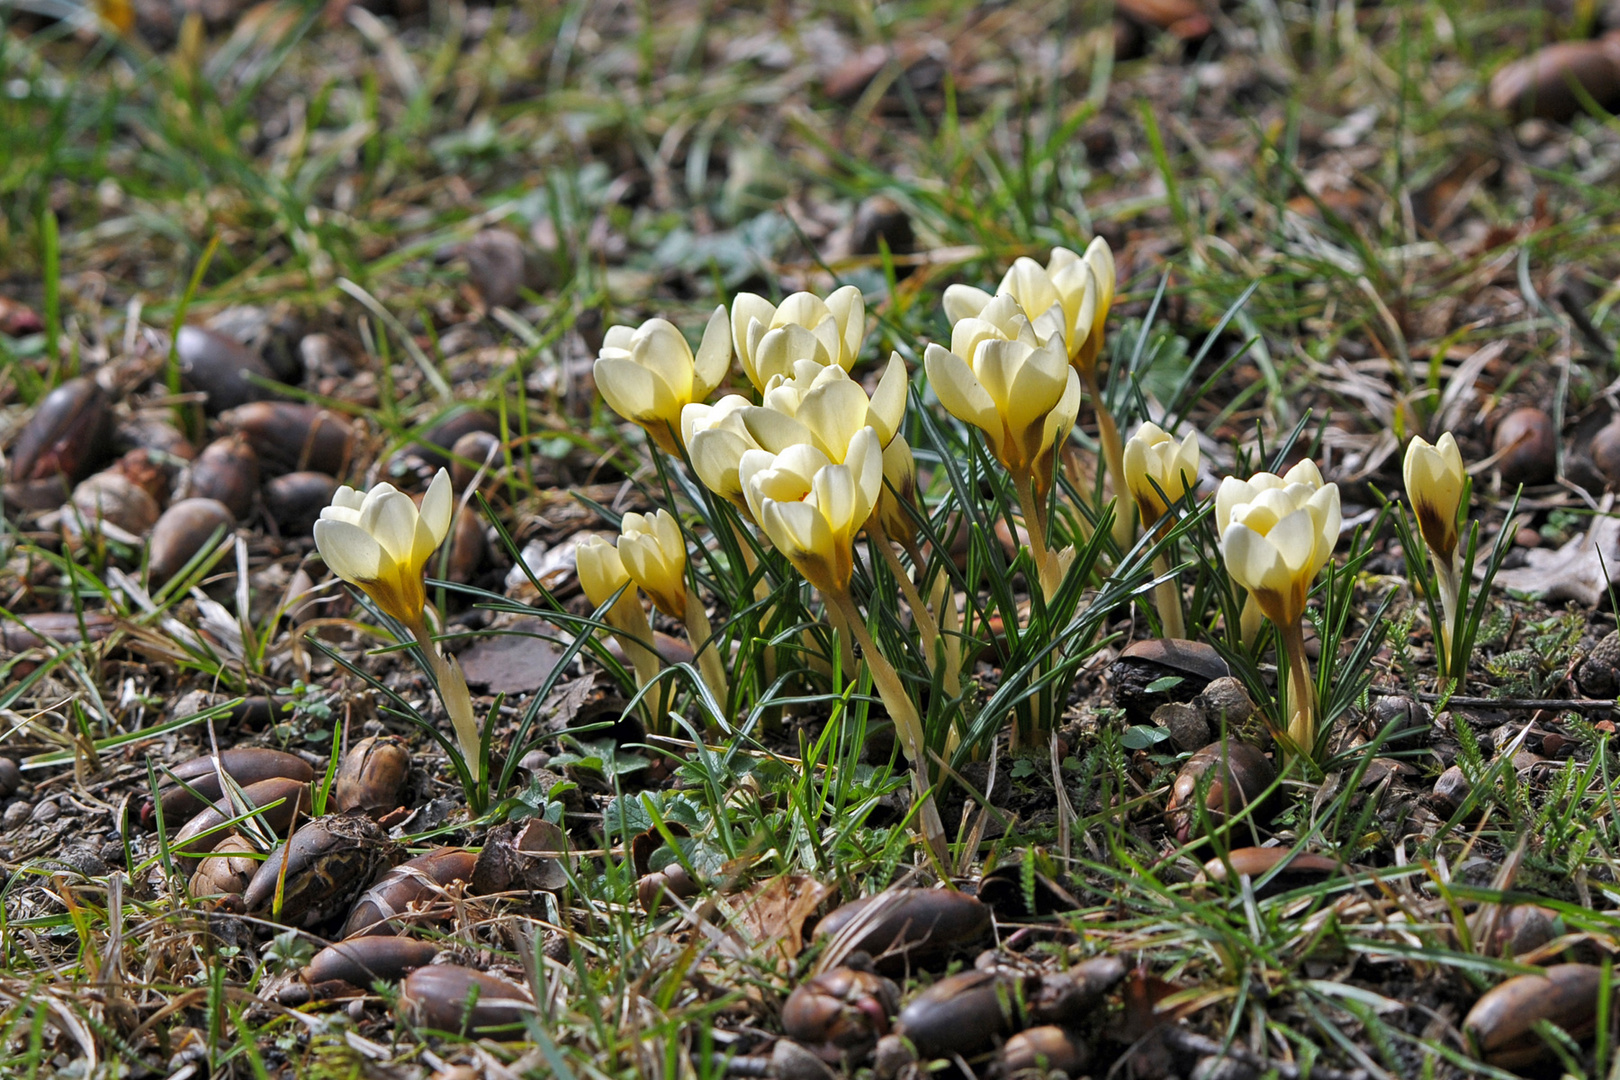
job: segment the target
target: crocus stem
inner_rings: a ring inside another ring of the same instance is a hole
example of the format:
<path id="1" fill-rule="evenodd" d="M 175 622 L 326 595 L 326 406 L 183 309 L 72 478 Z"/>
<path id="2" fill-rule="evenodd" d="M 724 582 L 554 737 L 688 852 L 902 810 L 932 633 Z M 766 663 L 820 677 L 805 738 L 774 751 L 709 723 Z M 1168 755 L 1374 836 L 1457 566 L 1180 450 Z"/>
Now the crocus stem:
<path id="1" fill-rule="evenodd" d="M 653 632 L 639 601 L 631 589 L 607 612 L 606 619 L 630 662 L 635 673 L 638 689 L 647 687 L 657 679 L 662 667 L 661 659 L 648 643 L 653 640 Z M 665 715 L 667 711 L 666 690 L 662 687 L 653 701 L 645 706 L 648 713 L 648 726 L 655 733 L 662 734 L 666 725 Z"/>
<path id="2" fill-rule="evenodd" d="M 1173 577 L 1159 582 L 1155 587 L 1155 600 L 1165 637 L 1179 639 L 1186 636 L 1182 607 L 1182 599 L 1179 584 Z M 1169 560 L 1162 554 L 1155 557 L 1153 566 L 1155 575 L 1161 577 L 1169 572 Z"/>
<path id="3" fill-rule="evenodd" d="M 728 684 L 723 666 L 720 660 L 717 648 L 711 647 L 712 630 L 703 605 L 694 597 L 689 597 L 684 610 L 685 623 L 690 641 L 697 658 L 699 669 L 705 683 L 718 703 L 724 708 L 728 697 Z"/>
<path id="4" fill-rule="evenodd" d="M 827 609 L 828 620 L 838 635 L 840 651 L 840 665 L 844 679 L 851 677 L 855 669 L 852 632 L 848 625 L 846 612 L 837 604 L 829 602 Z M 810 639 L 807 631 L 806 639 L 808 644 Z"/>
<path id="5" fill-rule="evenodd" d="M 918 590 L 895 552 L 878 516 L 874 514 L 868 521 L 867 527 L 872 544 L 885 560 L 898 584 L 912 613 L 915 626 L 921 636 L 924 654 L 931 667 L 933 662 L 935 643 L 938 637 L 937 623 L 929 613 Z"/>
<path id="6" fill-rule="evenodd" d="M 1291 713 L 1286 734 L 1299 752 L 1308 757 L 1313 755 L 1316 738 L 1316 694 L 1306 656 L 1302 621 L 1296 619 L 1291 625 L 1279 628 L 1282 644 L 1288 662 L 1288 686 L 1287 695 Z"/>
<path id="7" fill-rule="evenodd" d="M 850 632 L 861 645 L 863 656 L 872 675 L 874 684 L 895 726 L 912 767 L 911 773 L 914 795 L 918 803 L 918 818 L 926 841 L 942 864 L 947 862 L 948 848 L 944 826 L 923 771 L 925 763 L 924 737 L 920 718 L 896 671 L 881 653 L 868 632 L 852 597 L 845 591 L 827 597 L 829 607 L 839 610 Z"/>
<path id="8" fill-rule="evenodd" d="M 1047 544 L 1044 515 L 1041 511 L 1040 501 L 1035 492 L 1033 474 L 1027 473 L 1014 478 L 1021 509 L 1025 520 L 1025 530 L 1032 557 L 1037 569 L 1044 598 L 1050 600 L 1055 593 L 1060 583 L 1059 563 Z"/>
<path id="9" fill-rule="evenodd" d="M 1126 489 L 1122 442 L 1115 422 L 1103 399 L 1095 366 L 1082 369 L 1081 374 L 1093 403 L 1110 486 L 1115 495 L 1116 514 L 1112 528 L 1112 535 L 1118 547 L 1123 551 L 1129 549 L 1134 540 L 1133 502 L 1123 496 Z"/>
<path id="10" fill-rule="evenodd" d="M 459 666 L 454 659 L 440 652 L 424 618 L 407 625 L 431 666 L 440 697 L 446 709 L 472 781 L 476 784 L 482 780 L 481 734 L 474 712 L 470 693 Z"/>
<path id="11" fill-rule="evenodd" d="M 1453 567 L 1447 565 L 1431 551 L 1435 568 L 1441 607 L 1441 624 L 1435 636 L 1439 654 L 1439 669 L 1442 676 L 1456 679 L 1456 690 L 1460 690 L 1465 671 L 1452 671 L 1453 649 L 1453 636 L 1458 606 L 1458 577 Z"/>

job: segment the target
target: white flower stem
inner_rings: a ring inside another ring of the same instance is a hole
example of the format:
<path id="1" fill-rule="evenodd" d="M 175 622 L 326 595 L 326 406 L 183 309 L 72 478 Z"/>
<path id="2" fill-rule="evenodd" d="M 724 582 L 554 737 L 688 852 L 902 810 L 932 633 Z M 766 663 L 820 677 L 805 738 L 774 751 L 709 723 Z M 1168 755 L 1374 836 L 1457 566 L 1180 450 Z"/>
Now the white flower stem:
<path id="1" fill-rule="evenodd" d="M 1431 548 L 1431 555 L 1435 568 L 1441 608 L 1441 625 L 1435 635 L 1437 648 L 1439 652 L 1438 665 L 1441 677 L 1455 679 L 1455 691 L 1461 690 L 1466 670 L 1452 671 L 1453 649 L 1453 637 L 1459 603 L 1459 579 L 1454 567 L 1446 564 Z"/>
<path id="2" fill-rule="evenodd" d="M 921 595 L 895 552 L 878 516 L 874 514 L 868 521 L 867 527 L 872 544 L 881 554 L 899 585 L 913 616 L 914 624 L 922 640 L 924 655 L 931 669 L 934 661 L 935 643 L 938 638 L 938 625 L 928 611 Z"/>
<path id="3" fill-rule="evenodd" d="M 653 641 L 653 633 L 645 612 L 632 590 L 628 590 L 606 615 L 606 619 L 630 662 L 636 677 L 638 689 L 645 688 L 656 680 L 662 668 L 662 660 L 649 643 Z M 644 705 L 647 711 L 649 730 L 657 734 L 666 733 L 667 687 L 662 687 L 652 700 Z"/>
<path id="4" fill-rule="evenodd" d="M 1155 587 L 1155 600 L 1165 637 L 1179 639 L 1186 636 L 1180 587 L 1175 578 L 1160 581 Z M 1169 572 L 1168 558 L 1162 554 L 1155 557 L 1153 567 L 1156 576 L 1163 576 Z"/>
<path id="5" fill-rule="evenodd" d="M 1306 656 L 1302 620 L 1296 620 L 1289 626 L 1279 628 L 1282 646 L 1288 665 L 1287 697 L 1291 715 L 1286 733 L 1297 751 L 1308 758 L 1313 756 L 1316 739 L 1316 693 Z"/>
<path id="6" fill-rule="evenodd" d="M 925 839 L 941 864 L 947 864 L 948 848 L 944 827 L 923 771 L 925 764 L 924 735 L 920 718 L 896 671 L 879 650 L 868 632 L 853 599 L 847 591 L 827 596 L 829 610 L 837 609 L 851 633 L 861 645 L 863 655 L 878 693 L 894 723 L 907 757 L 912 765 L 911 773 L 914 796 L 918 803 L 918 817 Z"/>
<path id="7" fill-rule="evenodd" d="M 1056 592 L 1062 578 L 1057 558 L 1048 546 L 1045 527 L 1045 518 L 1041 511 L 1040 502 L 1035 493 L 1033 473 L 1027 473 L 1013 478 L 1025 524 L 1025 531 L 1032 558 L 1036 566 L 1043 595 L 1049 601 Z"/>
<path id="8" fill-rule="evenodd" d="M 716 647 L 711 647 L 712 629 L 702 603 L 690 595 L 685 606 L 684 619 L 689 638 L 697 658 L 700 673 L 709 690 L 721 707 L 726 705 L 729 692 L 727 678 Z"/>
<path id="9" fill-rule="evenodd" d="M 440 652 L 426 623 L 425 617 L 420 616 L 407 625 L 430 664 L 441 700 L 444 705 L 473 783 L 482 781 L 481 732 L 474 714 L 470 692 L 458 665 L 453 658 Z"/>
<path id="10" fill-rule="evenodd" d="M 1134 506 L 1133 501 L 1124 497 L 1126 490 L 1123 457 L 1123 445 L 1114 419 L 1104 403 L 1094 364 L 1080 371 L 1092 399 L 1098 427 L 1098 432 L 1111 488 L 1115 495 L 1116 514 L 1112 527 L 1113 538 L 1122 552 L 1129 549 L 1135 538 L 1133 514 Z"/>

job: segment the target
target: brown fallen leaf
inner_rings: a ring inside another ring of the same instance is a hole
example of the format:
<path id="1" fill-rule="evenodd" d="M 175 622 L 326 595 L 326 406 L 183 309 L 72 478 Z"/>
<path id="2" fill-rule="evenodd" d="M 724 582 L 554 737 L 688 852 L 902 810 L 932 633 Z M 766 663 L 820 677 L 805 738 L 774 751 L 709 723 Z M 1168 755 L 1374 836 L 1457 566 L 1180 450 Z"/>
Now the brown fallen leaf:
<path id="1" fill-rule="evenodd" d="M 755 885 L 727 900 L 733 914 L 729 924 L 757 956 L 770 962 L 780 970 L 787 970 L 803 948 L 803 922 L 833 893 L 831 887 L 805 875 L 783 875 Z"/>

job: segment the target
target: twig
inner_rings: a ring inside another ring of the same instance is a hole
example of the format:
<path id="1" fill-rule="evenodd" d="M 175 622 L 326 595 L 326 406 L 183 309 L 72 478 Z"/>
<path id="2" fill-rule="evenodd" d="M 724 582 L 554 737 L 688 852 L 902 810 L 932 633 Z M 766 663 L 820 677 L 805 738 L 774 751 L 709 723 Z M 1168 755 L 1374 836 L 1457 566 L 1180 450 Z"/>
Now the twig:
<path id="1" fill-rule="evenodd" d="M 1511 698 L 1498 699 L 1486 697 L 1454 695 L 1444 699 L 1450 704 L 1467 707 L 1496 708 L 1512 711 L 1527 711 L 1543 709 L 1567 709 L 1580 712 L 1614 711 L 1618 707 L 1615 701 L 1603 699 Z M 1406 692 L 1401 690 L 1373 688 L 1371 692 L 1383 696 L 1406 696 Z M 1436 702 L 1442 700 L 1441 695 L 1429 693 L 1418 693 L 1417 698 L 1423 702 Z"/>
<path id="2" fill-rule="evenodd" d="M 1236 1044 L 1223 1047 L 1219 1041 L 1174 1025 L 1164 1028 L 1163 1037 L 1174 1049 L 1186 1054 L 1225 1056 L 1261 1072 L 1273 1070 L 1284 1080 L 1298 1080 L 1304 1073 L 1300 1066 L 1274 1059 L 1263 1059 L 1245 1048 Z M 1342 1071 L 1314 1063 L 1309 1072 L 1313 1080 L 1367 1080 L 1368 1074 L 1363 1070 Z"/>

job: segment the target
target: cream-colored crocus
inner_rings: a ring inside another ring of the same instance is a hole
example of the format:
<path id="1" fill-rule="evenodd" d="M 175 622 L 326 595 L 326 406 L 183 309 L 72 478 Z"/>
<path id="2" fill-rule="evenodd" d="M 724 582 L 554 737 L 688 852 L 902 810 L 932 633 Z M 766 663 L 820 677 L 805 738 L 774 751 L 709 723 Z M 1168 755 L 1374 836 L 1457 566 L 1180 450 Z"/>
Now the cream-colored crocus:
<path id="1" fill-rule="evenodd" d="M 1196 487 L 1200 462 L 1200 453 L 1196 433 L 1190 431 L 1180 443 L 1153 422 L 1144 422 L 1125 444 L 1123 456 L 1126 485 L 1136 503 L 1144 526 L 1153 528 L 1166 518 L 1170 502 L 1179 501 Z M 1155 571 L 1162 579 L 1156 588 L 1156 602 L 1166 637 L 1177 638 L 1186 636 L 1179 586 L 1168 576 L 1168 559 L 1162 554 L 1155 558 Z"/>
<path id="2" fill-rule="evenodd" d="M 864 426 L 850 440 L 839 464 L 814 446 L 801 442 L 776 455 L 762 449 L 744 454 L 739 472 L 755 519 L 775 548 L 817 589 L 842 628 L 861 646 L 863 657 L 912 764 L 912 780 L 925 839 L 941 859 L 946 853 L 944 829 L 928 785 L 923 777 L 924 743 L 920 717 L 900 678 L 871 637 L 849 588 L 853 567 L 853 537 L 874 511 L 883 482 L 883 450 L 875 428 Z"/>
<path id="3" fill-rule="evenodd" d="M 616 546 L 600 536 L 592 535 L 577 543 L 575 550 L 576 572 L 581 588 L 589 602 L 599 609 L 618 593 L 618 598 L 602 615 L 630 661 L 639 687 L 644 688 L 657 679 L 661 666 L 660 659 L 652 647 L 653 633 L 632 578 Z M 664 695 L 660 693 L 659 700 L 648 704 L 649 727 L 656 731 L 663 729 Z"/>
<path id="4" fill-rule="evenodd" d="M 1281 476 L 1268 472 L 1258 472 L 1246 480 L 1230 477 L 1225 478 L 1217 488 L 1215 508 L 1215 522 L 1217 535 L 1223 535 L 1231 520 L 1232 509 L 1237 505 L 1252 501 L 1264 490 L 1302 485 L 1314 490 L 1323 487 L 1323 479 L 1315 463 L 1307 459 L 1298 463 Z M 1245 646 L 1252 646 L 1259 633 L 1263 616 L 1259 607 L 1245 589 L 1245 598 L 1241 609 L 1240 636 Z"/>
<path id="5" fill-rule="evenodd" d="M 684 537 L 678 521 L 668 511 L 660 509 L 651 515 L 628 513 L 623 516 L 617 549 L 624 568 L 640 588 L 648 594 L 659 611 L 684 623 L 703 678 L 718 702 L 724 704 L 727 694 L 727 683 L 716 650 L 709 646 L 712 632 L 703 603 L 690 600 L 686 580 L 687 556 Z"/>
<path id="6" fill-rule="evenodd" d="M 1454 436 L 1446 431 L 1433 446 L 1420 437 L 1413 437 L 1403 461 L 1403 475 L 1406 491 L 1418 523 L 1420 533 L 1436 570 L 1443 624 L 1439 629 L 1441 675 L 1450 675 L 1452 643 L 1459 598 L 1459 515 L 1467 483 L 1466 471 Z"/>
<path id="7" fill-rule="evenodd" d="M 382 611 L 410 630 L 431 667 L 473 782 L 481 780 L 481 741 L 468 689 L 457 662 L 439 652 L 427 623 L 424 576 L 429 559 L 448 534 L 453 513 L 453 497 L 449 474 L 441 467 L 430 484 L 420 507 L 407 495 L 384 482 L 363 494 L 348 486 L 340 487 L 314 526 L 314 538 L 322 558 L 336 575 L 362 590 Z"/>
<path id="8" fill-rule="evenodd" d="M 1311 755 L 1315 742 L 1315 692 L 1305 655 L 1302 621 L 1312 582 L 1331 556 L 1339 534 L 1341 519 L 1339 492 L 1333 483 L 1318 487 L 1297 483 L 1260 489 L 1250 501 L 1228 504 L 1228 522 L 1221 534 L 1221 550 L 1229 575 L 1247 590 L 1264 615 L 1276 625 L 1289 663 L 1289 694 L 1292 713 L 1287 733 L 1297 752 Z"/>
<path id="9" fill-rule="evenodd" d="M 1015 337 L 983 335 L 971 327 L 963 334 L 954 334 L 951 351 L 930 343 L 925 354 L 925 369 L 934 391 L 949 413 L 981 430 L 994 456 L 1008 469 L 1019 497 L 1034 558 L 1047 596 L 1053 595 L 1061 576 L 1060 562 L 1047 546 L 1045 500 L 1052 484 L 1056 448 L 1072 429 L 1079 407 L 1081 382 L 1069 363 L 1061 335 L 1053 335 L 1043 344 L 1026 318 L 1020 314 L 1006 320 Z M 965 356 L 956 352 L 957 346 L 969 350 Z"/>
<path id="10" fill-rule="evenodd" d="M 865 311 L 863 295 L 856 286 L 843 286 L 824 300 L 806 292 L 791 294 L 779 306 L 754 293 L 739 293 L 732 302 L 730 320 L 733 346 L 746 376 L 761 392 L 774 375 L 790 375 L 795 361 L 810 360 L 821 366 L 835 365 L 848 371 L 859 354 L 865 335 Z"/>
<path id="11" fill-rule="evenodd" d="M 738 475 L 738 464 L 745 451 L 761 448 L 749 432 L 744 419 L 747 410 L 755 406 L 741 395 L 726 395 L 712 406 L 700 403 L 689 404 L 682 410 L 681 427 L 693 468 L 702 482 L 711 492 L 733 503 L 744 515 L 749 513 Z"/>
<path id="12" fill-rule="evenodd" d="M 891 358 L 870 399 L 861 385 L 839 367 L 818 367 L 802 360 L 795 366 L 792 377 L 774 376 L 764 395 L 765 405 L 747 409 L 742 418 L 750 434 L 761 448 L 777 454 L 798 443 L 813 445 L 834 462 L 840 462 L 856 431 L 871 426 L 883 447 L 893 439 L 903 419 L 908 389 L 904 363 L 896 353 Z"/>
<path id="13" fill-rule="evenodd" d="M 695 354 L 680 331 L 665 319 L 650 319 L 637 328 L 621 325 L 608 329 L 594 369 L 596 386 L 609 406 L 620 415 L 642 427 L 660 448 L 671 454 L 679 454 L 676 438 L 682 430 L 682 412 L 687 405 L 704 400 L 724 378 L 731 360 L 729 327 L 724 306 L 712 313 L 699 348 Z"/>

